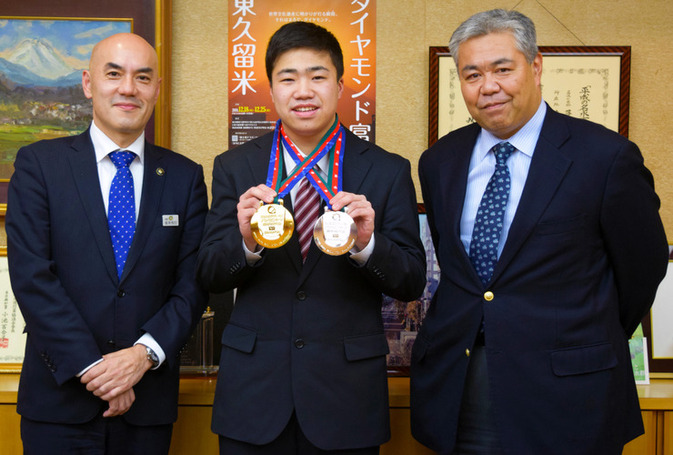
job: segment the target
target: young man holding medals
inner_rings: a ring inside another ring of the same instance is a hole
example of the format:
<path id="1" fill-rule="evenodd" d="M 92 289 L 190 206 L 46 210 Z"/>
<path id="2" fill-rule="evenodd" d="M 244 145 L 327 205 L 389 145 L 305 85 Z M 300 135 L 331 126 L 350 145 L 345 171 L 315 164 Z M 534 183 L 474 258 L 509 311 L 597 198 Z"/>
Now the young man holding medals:
<path id="1" fill-rule="evenodd" d="M 222 336 L 223 345 L 211 426 L 220 436 L 221 454 L 375 454 L 390 435 L 385 354 L 389 353 L 381 318 L 382 293 L 404 301 L 418 298 L 425 284 L 425 254 L 418 235 L 416 200 L 408 161 L 356 137 L 339 123 L 335 108 L 343 90 L 343 59 L 339 43 L 330 32 L 312 23 L 294 22 L 282 26 L 270 39 L 265 60 L 274 104 L 280 118 L 274 131 L 216 157 L 213 174 L 213 197 L 198 262 L 199 277 L 212 293 L 237 289 L 235 308 Z"/>

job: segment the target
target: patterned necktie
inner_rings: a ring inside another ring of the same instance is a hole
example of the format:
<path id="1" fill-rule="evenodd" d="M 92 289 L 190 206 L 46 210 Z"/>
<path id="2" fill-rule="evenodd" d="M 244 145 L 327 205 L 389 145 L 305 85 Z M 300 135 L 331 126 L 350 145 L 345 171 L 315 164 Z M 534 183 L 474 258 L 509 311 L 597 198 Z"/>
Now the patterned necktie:
<path id="1" fill-rule="evenodd" d="M 504 215 L 510 190 L 510 176 L 506 161 L 515 149 L 509 142 L 501 142 L 489 150 L 494 152 L 496 159 L 495 170 L 488 183 L 483 195 L 476 216 L 469 251 L 470 259 L 484 285 L 490 281 L 498 258 L 498 246 L 502 232 Z"/>
<path id="2" fill-rule="evenodd" d="M 108 212 L 108 222 L 117 268 L 118 277 L 121 277 L 135 229 L 135 207 L 133 178 L 129 166 L 136 156 L 134 152 L 124 151 L 115 151 L 108 155 L 117 169 L 110 188 Z"/>
<path id="3" fill-rule="evenodd" d="M 300 181 L 293 206 L 294 210 L 295 225 L 299 237 L 299 241 L 303 260 L 305 261 L 312 239 L 314 226 L 318 218 L 320 209 L 320 196 L 310 183 L 306 177 Z"/>

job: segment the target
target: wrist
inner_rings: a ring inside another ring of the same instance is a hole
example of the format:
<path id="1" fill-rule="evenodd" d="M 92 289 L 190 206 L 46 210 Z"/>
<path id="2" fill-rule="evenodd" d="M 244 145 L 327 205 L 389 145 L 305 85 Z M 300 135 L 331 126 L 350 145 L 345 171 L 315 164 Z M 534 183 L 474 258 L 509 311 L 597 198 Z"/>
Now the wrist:
<path id="1" fill-rule="evenodd" d="M 155 351 L 151 348 L 139 342 L 138 346 L 141 346 L 143 349 L 145 357 L 147 361 L 150 366 L 150 369 L 156 369 L 160 365 L 160 361 L 158 356 Z"/>

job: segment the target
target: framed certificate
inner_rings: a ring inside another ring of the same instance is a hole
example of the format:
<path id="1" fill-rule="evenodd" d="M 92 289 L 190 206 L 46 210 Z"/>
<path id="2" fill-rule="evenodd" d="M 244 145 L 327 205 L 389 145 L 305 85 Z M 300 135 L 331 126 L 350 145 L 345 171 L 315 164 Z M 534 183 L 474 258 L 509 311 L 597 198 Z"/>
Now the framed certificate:
<path id="1" fill-rule="evenodd" d="M 542 89 L 543 99 L 556 111 L 599 123 L 627 137 L 628 133 L 630 82 L 630 60 L 631 50 L 629 46 L 576 46 L 572 47 L 550 46 L 540 46 L 539 49 L 543 56 Z M 460 83 L 457 70 L 448 47 L 430 47 L 429 64 L 429 99 L 428 146 L 432 145 L 440 137 L 453 130 L 474 122 L 465 105 L 460 89 Z"/>

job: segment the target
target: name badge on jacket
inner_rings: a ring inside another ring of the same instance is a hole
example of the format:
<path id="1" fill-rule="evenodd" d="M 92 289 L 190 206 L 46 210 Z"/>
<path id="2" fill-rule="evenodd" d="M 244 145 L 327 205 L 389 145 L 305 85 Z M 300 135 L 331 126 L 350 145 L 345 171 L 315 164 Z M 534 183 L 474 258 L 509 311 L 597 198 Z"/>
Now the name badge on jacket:
<path id="1" fill-rule="evenodd" d="M 179 226 L 179 215 L 177 214 L 166 214 L 162 216 L 162 224 L 164 227 L 169 226 Z"/>

